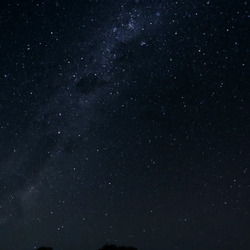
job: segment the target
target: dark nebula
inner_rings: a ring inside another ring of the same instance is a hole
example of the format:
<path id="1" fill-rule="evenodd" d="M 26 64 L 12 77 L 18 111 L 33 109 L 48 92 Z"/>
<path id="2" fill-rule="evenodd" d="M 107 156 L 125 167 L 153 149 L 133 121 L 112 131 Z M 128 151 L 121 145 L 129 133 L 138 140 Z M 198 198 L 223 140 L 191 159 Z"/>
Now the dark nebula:
<path id="1" fill-rule="evenodd" d="M 82 93 L 84 94 L 88 94 L 95 90 L 100 88 L 106 85 L 109 82 L 104 81 L 100 79 L 98 79 L 98 77 L 92 74 L 80 79 L 78 83 L 76 85 L 77 90 Z"/>

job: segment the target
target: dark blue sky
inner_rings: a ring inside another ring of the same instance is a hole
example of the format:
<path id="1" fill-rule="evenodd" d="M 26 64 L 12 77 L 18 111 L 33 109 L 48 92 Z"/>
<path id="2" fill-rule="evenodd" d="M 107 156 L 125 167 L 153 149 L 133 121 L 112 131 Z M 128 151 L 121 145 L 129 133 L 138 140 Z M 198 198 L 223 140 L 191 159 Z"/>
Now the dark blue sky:
<path id="1" fill-rule="evenodd" d="M 88 0 L 84 1 L 3 1 L 0 8 L 0 219 L 0 250 L 28 250 L 43 245 L 52 246 L 55 250 L 82 249 L 94 250 L 106 243 L 134 246 L 141 250 L 192 249 L 247 249 L 250 219 L 249 138 L 250 131 L 249 106 L 249 67 L 247 58 L 249 41 L 247 20 L 249 14 L 247 1 L 131 1 Z"/>

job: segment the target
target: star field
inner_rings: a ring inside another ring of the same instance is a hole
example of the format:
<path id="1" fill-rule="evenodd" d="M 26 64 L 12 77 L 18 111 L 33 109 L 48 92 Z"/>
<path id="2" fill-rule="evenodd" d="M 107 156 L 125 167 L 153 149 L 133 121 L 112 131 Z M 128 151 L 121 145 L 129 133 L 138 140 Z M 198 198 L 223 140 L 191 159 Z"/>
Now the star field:
<path id="1" fill-rule="evenodd" d="M 198 1 L 91 0 L 87 1 L 3 1 L 0 8 L 0 195 L 0 250 L 25 250 L 47 245 L 57 250 L 76 249 L 98 249 L 105 243 L 134 246 L 141 250 L 190 249 L 249 249 L 250 219 L 249 136 L 250 132 L 249 105 L 250 101 L 249 86 L 248 44 L 249 40 L 247 23 L 249 16 L 247 1 Z"/>

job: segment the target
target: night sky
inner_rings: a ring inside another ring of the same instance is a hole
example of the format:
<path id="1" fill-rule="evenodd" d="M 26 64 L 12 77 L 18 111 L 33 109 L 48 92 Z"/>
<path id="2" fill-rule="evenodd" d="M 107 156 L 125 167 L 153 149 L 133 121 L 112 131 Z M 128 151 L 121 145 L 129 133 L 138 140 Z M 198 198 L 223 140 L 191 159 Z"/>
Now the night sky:
<path id="1" fill-rule="evenodd" d="M 0 12 L 0 250 L 30 250 L 43 245 L 51 246 L 56 250 L 96 250 L 105 244 L 130 245 L 142 250 L 190 250 L 249 249 L 250 227 L 250 101 L 248 55 L 249 42 L 248 1 L 224 0 L 176 0 L 154 1 L 146 0 L 24 1 L 1 1 Z"/>

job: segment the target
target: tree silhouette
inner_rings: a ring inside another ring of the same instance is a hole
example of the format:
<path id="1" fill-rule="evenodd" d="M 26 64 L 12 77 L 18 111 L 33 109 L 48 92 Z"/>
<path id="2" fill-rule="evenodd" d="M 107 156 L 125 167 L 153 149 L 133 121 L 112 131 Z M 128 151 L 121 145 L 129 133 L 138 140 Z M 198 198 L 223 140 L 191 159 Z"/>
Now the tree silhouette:
<path id="1" fill-rule="evenodd" d="M 137 248 L 131 247 L 120 246 L 112 245 L 105 245 L 101 248 L 97 250 L 137 250 Z"/>

